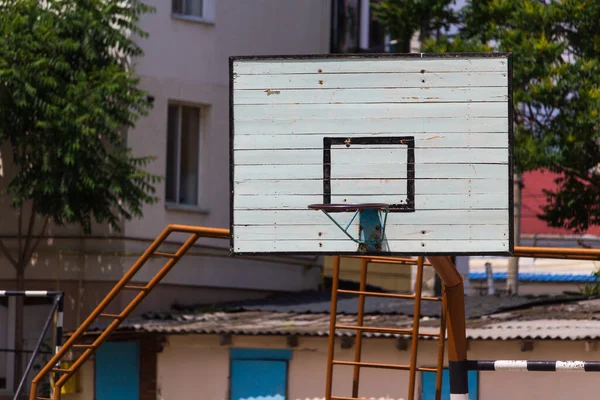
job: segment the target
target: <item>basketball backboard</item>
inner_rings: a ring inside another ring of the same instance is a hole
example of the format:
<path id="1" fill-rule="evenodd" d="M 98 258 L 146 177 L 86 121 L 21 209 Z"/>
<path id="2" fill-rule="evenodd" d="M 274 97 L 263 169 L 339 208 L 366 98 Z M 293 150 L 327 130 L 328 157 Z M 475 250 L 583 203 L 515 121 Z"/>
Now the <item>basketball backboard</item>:
<path id="1" fill-rule="evenodd" d="M 230 61 L 231 87 L 231 207 L 232 251 L 237 254 L 287 253 L 310 254 L 354 254 L 360 249 L 329 216 L 344 226 L 353 218 L 353 211 L 331 214 L 308 208 L 311 204 L 383 203 L 388 205 L 384 242 L 378 255 L 458 254 L 510 254 L 513 248 L 512 217 L 512 179 L 511 58 L 509 54 L 482 54 L 325 55 L 278 57 L 232 57 Z M 348 232 L 359 232 L 359 217 L 348 228 Z"/>

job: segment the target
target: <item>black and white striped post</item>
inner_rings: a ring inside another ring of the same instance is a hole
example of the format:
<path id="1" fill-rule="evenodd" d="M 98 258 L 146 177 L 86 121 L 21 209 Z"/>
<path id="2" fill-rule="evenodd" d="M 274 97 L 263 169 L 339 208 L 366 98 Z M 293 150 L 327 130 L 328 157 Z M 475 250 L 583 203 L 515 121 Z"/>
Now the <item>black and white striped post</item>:
<path id="1" fill-rule="evenodd" d="M 525 360 L 470 360 L 468 363 L 468 370 L 487 371 L 506 371 L 529 372 L 600 372 L 600 361 L 547 361 Z"/>
<path id="2" fill-rule="evenodd" d="M 468 387 L 468 373 L 469 361 L 449 361 L 449 372 L 450 400 L 469 400 Z"/>
<path id="3" fill-rule="evenodd" d="M 64 293 L 57 291 L 26 291 L 0 290 L 0 297 L 33 297 L 54 298 L 53 305 L 32 353 L 30 359 L 17 388 L 14 394 L 13 400 L 18 399 L 21 390 L 33 366 L 34 361 L 40 350 L 44 338 L 53 320 L 55 320 L 55 354 L 59 351 L 62 345 L 63 323 L 64 299 Z M 21 356 L 19 353 L 17 356 Z"/>

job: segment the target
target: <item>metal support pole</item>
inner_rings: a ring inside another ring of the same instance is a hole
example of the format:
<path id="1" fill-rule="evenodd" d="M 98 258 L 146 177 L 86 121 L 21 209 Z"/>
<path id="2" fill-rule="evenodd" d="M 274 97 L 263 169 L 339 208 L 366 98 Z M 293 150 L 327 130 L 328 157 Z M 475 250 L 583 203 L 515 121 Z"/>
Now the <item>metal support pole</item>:
<path id="1" fill-rule="evenodd" d="M 419 336 L 420 320 L 421 298 L 422 294 L 423 272 L 423 268 L 424 257 L 418 257 L 417 273 L 415 285 L 413 319 L 413 331 L 411 341 L 411 348 L 409 377 L 408 400 L 414 400 L 414 396 L 417 367 L 417 359 Z"/>
<path id="2" fill-rule="evenodd" d="M 446 323 L 446 319 L 447 309 L 445 287 L 442 287 L 442 309 L 440 321 L 440 326 L 438 348 L 438 355 L 436 377 L 436 389 L 435 400 L 441 400 L 442 387 L 443 379 L 443 371 L 444 357 L 445 345 Z"/>
<path id="3" fill-rule="evenodd" d="M 62 296 L 55 297 L 53 305 L 44 325 L 42 332 L 39 337 L 33 351 L 29 361 L 27 365 L 17 388 L 14 395 L 13 400 L 17 400 L 24 384 L 33 366 L 33 364 L 46 334 L 54 317 L 55 312 L 59 309 L 60 299 Z"/>
<path id="4" fill-rule="evenodd" d="M 514 220 L 513 224 L 514 226 L 514 245 L 519 246 L 520 230 L 521 202 L 521 190 L 522 180 L 521 175 L 515 173 L 513 181 L 514 189 L 513 188 L 514 204 L 514 214 L 513 216 Z M 507 293 L 511 295 L 518 295 L 518 282 L 519 260 L 518 256 L 512 256 L 508 260 L 506 287 Z"/>
<path id="5" fill-rule="evenodd" d="M 56 354 L 59 352 L 62 345 L 63 328 L 64 318 L 64 295 L 60 295 L 59 300 L 58 308 L 56 311 L 55 329 L 54 354 Z M 50 376 L 52 384 L 51 395 L 53 398 L 55 390 L 54 384 L 59 376 L 58 373 L 51 373 Z M 61 365 L 61 361 L 59 360 L 56 365 L 56 369 L 60 369 Z"/>
<path id="6" fill-rule="evenodd" d="M 355 366 L 354 364 L 353 380 L 352 397 L 358 398 L 360 373 L 360 366 L 357 364 L 361 362 L 362 340 L 362 330 L 358 329 L 356 333 L 355 354 L 354 358 Z M 369 260 L 367 259 L 362 259 L 361 265 L 359 289 L 361 293 L 366 291 L 367 275 L 367 271 Z M 364 322 L 365 294 L 360 294 L 358 298 L 358 305 L 357 326 L 362 327 Z"/>
<path id="7" fill-rule="evenodd" d="M 448 348 L 450 391 L 452 400 L 468 400 L 468 372 L 466 344 L 466 334 L 463 279 L 451 261 L 449 257 L 441 256 L 429 256 L 428 258 L 436 271 L 446 286 L 447 315 L 448 341 Z"/>
<path id="8" fill-rule="evenodd" d="M 331 400 L 332 392 L 333 364 L 335 341 L 335 331 L 337 311 L 337 302 L 338 286 L 340 267 L 340 256 L 335 256 L 334 259 L 331 300 L 330 316 L 327 363 L 326 382 L 326 400 Z"/>

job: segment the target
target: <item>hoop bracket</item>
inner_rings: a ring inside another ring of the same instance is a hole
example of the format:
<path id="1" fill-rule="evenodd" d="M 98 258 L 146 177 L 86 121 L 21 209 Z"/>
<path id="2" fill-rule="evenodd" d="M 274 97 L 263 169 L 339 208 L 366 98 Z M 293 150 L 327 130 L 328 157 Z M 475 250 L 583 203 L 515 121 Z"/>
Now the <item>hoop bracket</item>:
<path id="1" fill-rule="evenodd" d="M 364 203 L 362 204 L 314 204 L 308 205 L 308 209 L 320 210 L 339 228 L 353 241 L 359 245 L 359 251 L 378 251 L 382 249 L 382 244 L 385 237 L 385 230 L 389 208 L 389 204 L 379 203 Z M 349 212 L 354 211 L 354 214 L 349 222 L 344 227 L 330 215 L 330 213 Z M 358 237 L 354 237 L 349 230 L 357 215 L 359 216 Z"/>

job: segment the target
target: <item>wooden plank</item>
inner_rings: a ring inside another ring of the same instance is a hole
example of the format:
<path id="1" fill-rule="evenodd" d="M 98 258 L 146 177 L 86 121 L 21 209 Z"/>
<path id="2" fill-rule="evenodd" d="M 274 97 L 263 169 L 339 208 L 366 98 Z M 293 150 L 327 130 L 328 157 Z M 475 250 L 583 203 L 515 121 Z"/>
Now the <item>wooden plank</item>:
<path id="1" fill-rule="evenodd" d="M 420 133 L 415 135 L 415 148 L 499 148 L 508 146 L 508 137 L 507 133 L 450 133 L 426 134 Z M 323 149 L 323 138 L 319 135 L 236 135 L 234 138 L 234 149 L 241 150 L 295 149 Z M 382 135 L 372 134 L 353 134 L 344 135 L 349 138 L 358 137 L 376 137 Z"/>
<path id="2" fill-rule="evenodd" d="M 418 118 L 506 118 L 508 113 L 507 103 L 451 103 L 425 104 L 421 103 L 411 104 L 390 103 L 372 104 L 284 104 L 262 105 L 234 105 L 234 121 L 253 120 L 308 120 L 316 119 L 341 120 L 368 119 L 372 120 L 396 118 L 400 119 L 405 118 L 411 119 Z M 316 122 L 315 131 L 318 131 L 318 122 Z M 421 127 L 418 124 L 415 128 Z"/>
<path id="3" fill-rule="evenodd" d="M 508 162 L 509 153 L 507 148 L 482 149 L 478 148 L 460 148 L 451 150 L 435 148 L 420 148 L 414 150 L 416 164 L 415 171 L 419 165 L 425 163 L 468 163 L 503 164 Z M 236 166 L 245 165 L 303 165 L 316 164 L 323 165 L 323 150 L 284 150 L 234 150 L 234 162 Z M 343 164 L 349 164 L 356 165 L 360 163 L 385 164 L 390 163 L 390 159 L 395 157 L 399 160 L 394 165 L 401 163 L 406 159 L 406 152 L 401 150 L 373 149 L 356 149 L 351 147 L 342 151 L 338 150 L 332 157 L 332 170 Z"/>
<path id="4" fill-rule="evenodd" d="M 378 103 L 433 103 L 456 102 L 508 102 L 508 91 L 506 87 L 458 87 L 456 88 L 372 88 L 350 89 L 286 89 L 275 91 L 261 89 L 235 90 L 233 96 L 234 105 L 297 104 L 354 104 L 359 103 L 363 104 Z"/>
<path id="5" fill-rule="evenodd" d="M 288 120 L 235 120 L 234 135 L 254 135 L 258 134 L 271 135 L 305 135 L 303 134 L 326 136 L 334 136 L 338 134 L 345 136 L 352 133 L 365 133 L 387 135 L 414 134 L 425 133 L 429 134 L 440 133 L 448 134 L 456 132 L 465 133 L 489 133 L 493 132 L 508 133 L 508 118 L 475 118 L 460 116 L 448 118 L 414 118 L 362 119 L 332 120 L 326 119 L 317 121 L 304 119 L 292 118 Z"/>
<path id="6" fill-rule="evenodd" d="M 509 221 L 509 213 L 508 208 L 495 210 L 462 210 L 458 212 L 441 212 L 437 210 L 422 210 L 412 213 L 398 213 L 389 215 L 388 225 L 412 225 L 416 226 L 425 225 L 455 225 L 459 224 L 476 225 L 507 225 Z M 235 225 L 264 225 L 283 224 L 306 225 L 316 225 L 325 226 L 333 223 L 322 211 L 303 209 L 301 210 L 234 210 L 233 221 Z M 348 223 L 353 213 L 338 213 L 334 218 L 342 223 Z"/>
<path id="7" fill-rule="evenodd" d="M 415 170 L 415 179 L 505 179 L 508 175 L 508 164 L 481 164 L 471 163 L 465 164 L 433 163 L 431 164 L 420 164 Z M 289 179 L 323 179 L 323 166 L 318 164 L 310 165 L 248 165 L 236 166 L 233 173 L 235 181 L 251 179 L 268 179 L 272 180 Z M 392 164 L 376 164 L 357 163 L 336 165 L 336 173 L 358 179 L 379 179 L 383 177 L 395 175 L 398 167 Z"/>
<path id="8" fill-rule="evenodd" d="M 504 209 L 509 207 L 509 198 L 508 193 L 476 194 L 466 195 L 462 194 L 432 195 L 421 195 L 417 193 L 415 197 L 415 210 L 447 210 L 480 209 Z M 301 210 L 306 208 L 309 204 L 323 203 L 323 196 L 317 195 L 234 195 L 233 209 L 296 209 Z M 391 204 L 402 203 L 404 196 L 382 195 L 338 195 L 332 192 L 331 203 L 386 203 Z"/>
<path id="9" fill-rule="evenodd" d="M 234 75 L 233 82 L 234 89 L 259 89 L 263 90 L 304 89 L 313 89 L 328 88 L 332 89 L 349 88 L 394 88 L 403 87 L 410 88 L 433 87 L 506 87 L 508 82 L 506 70 L 499 72 L 442 72 L 433 74 L 379 73 L 373 73 L 315 74 L 250 75 Z"/>
<path id="10" fill-rule="evenodd" d="M 428 240 L 504 240 L 508 239 L 508 225 L 420 225 L 416 226 L 408 225 L 392 225 L 386 226 L 385 233 L 387 240 L 401 241 Z M 234 226 L 233 235 L 236 240 L 270 241 L 275 240 L 347 240 L 348 238 L 341 229 L 332 224 L 322 225 L 278 225 L 269 226 Z M 347 231 L 355 238 L 359 238 L 357 221 Z"/>
<path id="11" fill-rule="evenodd" d="M 507 58 L 503 57 L 486 58 L 480 57 L 466 57 L 449 59 L 437 58 L 405 58 L 387 59 L 383 58 L 373 59 L 319 59 L 267 60 L 234 60 L 234 74 L 239 75 L 309 74 L 322 73 L 322 74 L 339 73 L 421 73 L 424 69 L 426 73 L 452 72 L 507 72 Z"/>
<path id="12" fill-rule="evenodd" d="M 508 176 L 498 179 L 462 179 L 434 180 L 419 180 L 415 182 L 415 191 L 421 195 L 438 194 L 459 194 L 508 193 Z M 323 193 L 323 183 L 322 179 L 306 180 L 291 180 L 246 180 L 234 182 L 234 194 L 240 195 L 249 194 L 287 194 L 306 195 Z M 374 193 L 378 190 L 381 195 L 396 194 L 406 195 L 407 179 L 372 179 L 370 180 L 331 180 L 331 192 L 339 194 L 362 193 Z M 388 181 L 392 181 L 393 185 L 387 185 Z"/>
<path id="13" fill-rule="evenodd" d="M 468 252 L 477 253 L 508 251 L 509 245 L 507 240 L 471 240 L 423 241 L 419 240 L 405 241 L 387 241 L 385 251 L 414 255 L 425 253 L 464 253 Z M 234 252 L 292 252 L 325 253 L 356 252 L 358 245 L 350 240 L 339 241 L 333 240 L 296 240 L 284 241 L 276 240 L 270 241 L 236 240 L 234 244 Z"/>

